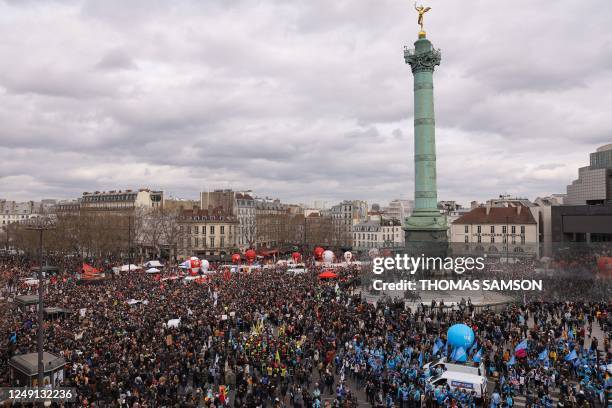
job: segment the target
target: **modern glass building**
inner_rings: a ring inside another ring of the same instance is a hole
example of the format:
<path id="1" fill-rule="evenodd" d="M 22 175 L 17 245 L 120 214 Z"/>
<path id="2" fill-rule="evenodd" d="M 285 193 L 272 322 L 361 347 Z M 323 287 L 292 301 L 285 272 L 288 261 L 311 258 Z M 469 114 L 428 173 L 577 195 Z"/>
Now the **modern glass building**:
<path id="1" fill-rule="evenodd" d="M 612 204 L 612 144 L 608 144 L 597 149 L 596 152 L 590 154 L 590 165 L 579 169 L 579 175 L 578 179 L 573 181 L 572 184 L 567 186 L 567 196 L 564 202 L 567 205 L 597 205 Z"/>

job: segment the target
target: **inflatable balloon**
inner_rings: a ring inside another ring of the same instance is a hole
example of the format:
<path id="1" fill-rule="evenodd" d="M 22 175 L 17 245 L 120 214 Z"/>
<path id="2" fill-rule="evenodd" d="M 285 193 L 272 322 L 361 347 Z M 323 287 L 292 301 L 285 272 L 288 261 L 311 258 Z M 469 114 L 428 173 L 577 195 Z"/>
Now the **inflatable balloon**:
<path id="1" fill-rule="evenodd" d="M 201 271 L 203 272 L 207 272 L 209 267 L 210 266 L 208 261 L 206 260 L 201 260 Z"/>
<path id="2" fill-rule="evenodd" d="M 196 257 L 190 257 L 189 262 L 189 273 L 192 275 L 197 275 L 200 271 L 201 265 L 201 261 Z"/>
<path id="3" fill-rule="evenodd" d="M 473 343 L 475 338 L 474 331 L 468 326 L 464 324 L 455 324 L 449 328 L 447 334 L 448 342 L 454 347 L 463 347 L 466 351 L 471 347 Z"/>
<path id="4" fill-rule="evenodd" d="M 379 255 L 379 251 L 378 248 L 372 248 L 368 251 L 368 255 L 372 258 L 374 258 L 378 256 Z"/>
<path id="5" fill-rule="evenodd" d="M 232 259 L 231 257 L 233 263 L 236 264 L 240 263 L 241 259 L 241 255 L 236 253 L 232 255 Z"/>
<path id="6" fill-rule="evenodd" d="M 301 254 L 298 252 L 293 252 L 292 254 L 292 258 L 295 263 L 299 263 L 301 259 Z"/>
<path id="7" fill-rule="evenodd" d="M 334 260 L 334 255 L 333 251 L 329 250 L 327 250 L 322 254 L 323 260 L 326 263 L 332 263 Z"/>
<path id="8" fill-rule="evenodd" d="M 245 257 L 248 263 L 251 264 L 256 260 L 256 251 L 252 249 L 248 249 L 245 253 Z"/>
<path id="9" fill-rule="evenodd" d="M 347 263 L 350 263 L 353 257 L 352 253 L 350 251 L 346 251 L 344 254 L 344 258 Z"/>
<path id="10" fill-rule="evenodd" d="M 325 251 L 322 247 L 315 247 L 313 253 L 314 255 L 316 260 L 321 260 L 321 258 L 323 254 Z"/>

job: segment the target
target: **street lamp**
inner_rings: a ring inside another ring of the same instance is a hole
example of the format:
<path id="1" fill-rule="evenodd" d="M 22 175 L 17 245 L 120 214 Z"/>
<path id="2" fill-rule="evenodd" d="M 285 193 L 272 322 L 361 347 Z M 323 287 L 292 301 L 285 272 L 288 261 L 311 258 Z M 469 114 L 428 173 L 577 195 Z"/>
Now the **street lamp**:
<path id="1" fill-rule="evenodd" d="M 25 230 L 39 231 L 39 257 L 38 280 L 38 317 L 37 340 L 38 364 L 38 386 L 39 388 L 43 386 L 44 369 L 43 356 L 44 328 L 43 294 L 44 293 L 43 266 L 43 231 L 55 229 L 54 221 L 48 217 L 44 216 L 28 219 L 25 223 Z"/>

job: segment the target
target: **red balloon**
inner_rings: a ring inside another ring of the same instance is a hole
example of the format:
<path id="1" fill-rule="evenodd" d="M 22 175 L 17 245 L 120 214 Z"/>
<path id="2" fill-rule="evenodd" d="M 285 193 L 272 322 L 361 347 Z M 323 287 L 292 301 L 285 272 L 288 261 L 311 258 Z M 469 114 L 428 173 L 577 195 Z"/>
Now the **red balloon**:
<path id="1" fill-rule="evenodd" d="M 236 264 L 240 263 L 241 259 L 241 255 L 239 254 L 233 254 L 231 259 L 234 264 Z"/>
<path id="2" fill-rule="evenodd" d="M 313 252 L 316 259 L 319 260 L 320 260 L 322 256 L 325 251 L 324 248 L 320 247 L 316 247 Z"/>
<path id="3" fill-rule="evenodd" d="M 301 260 L 301 254 L 298 252 L 293 252 L 292 254 L 292 258 L 296 264 L 297 263 Z"/>
<path id="4" fill-rule="evenodd" d="M 252 249 L 250 249 L 245 252 L 245 256 L 247 260 L 249 263 L 253 263 L 255 261 L 256 257 L 256 252 Z"/>

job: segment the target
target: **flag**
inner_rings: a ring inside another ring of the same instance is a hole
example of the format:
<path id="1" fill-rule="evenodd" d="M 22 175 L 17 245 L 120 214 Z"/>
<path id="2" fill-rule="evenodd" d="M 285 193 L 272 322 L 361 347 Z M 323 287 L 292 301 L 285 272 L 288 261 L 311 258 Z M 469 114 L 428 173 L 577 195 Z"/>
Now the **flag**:
<path id="1" fill-rule="evenodd" d="M 514 355 L 513 355 L 510 360 L 511 361 L 508 361 L 507 365 L 511 366 L 515 364 L 516 364 L 516 360 Z"/>
<path id="2" fill-rule="evenodd" d="M 539 360 L 544 361 L 548 360 L 548 350 L 546 349 L 539 354 Z"/>
<path id="3" fill-rule="evenodd" d="M 474 355 L 473 360 L 473 361 L 478 363 L 481 362 L 482 356 L 482 349 L 483 348 L 479 349 L 477 353 Z"/>
<path id="4" fill-rule="evenodd" d="M 433 349 L 433 354 L 436 355 L 441 349 L 444 345 L 440 339 L 441 338 L 438 338 L 435 343 Z"/>
<path id="5" fill-rule="evenodd" d="M 423 365 L 423 352 L 421 351 L 418 358 L 419 366 L 420 367 L 424 366 Z"/>
<path id="6" fill-rule="evenodd" d="M 451 359 L 455 361 L 465 361 L 467 355 L 463 347 L 458 347 L 458 348 L 454 350 L 451 356 Z"/>
<path id="7" fill-rule="evenodd" d="M 527 339 L 525 339 L 519 343 L 515 348 L 515 352 L 519 352 L 518 351 L 523 349 L 527 350 L 528 348 L 528 346 Z"/>
<path id="8" fill-rule="evenodd" d="M 578 358 L 577 354 L 575 350 L 572 350 L 571 353 L 570 353 L 565 357 L 565 361 L 571 361 Z"/>

